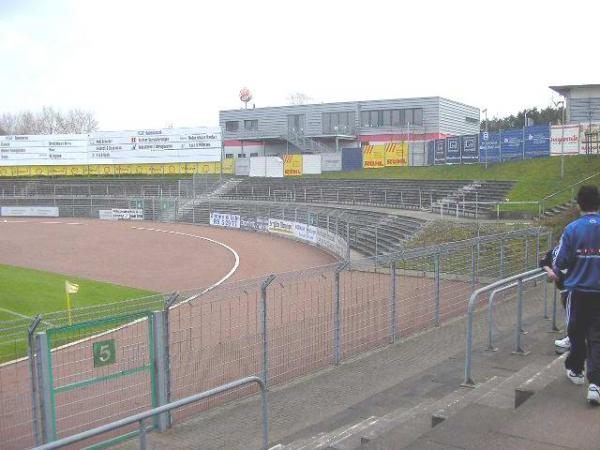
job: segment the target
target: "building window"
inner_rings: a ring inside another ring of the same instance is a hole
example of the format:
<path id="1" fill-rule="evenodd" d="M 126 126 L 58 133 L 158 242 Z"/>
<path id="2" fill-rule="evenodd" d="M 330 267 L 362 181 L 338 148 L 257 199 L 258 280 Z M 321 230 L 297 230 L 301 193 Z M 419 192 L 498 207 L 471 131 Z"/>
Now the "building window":
<path id="1" fill-rule="evenodd" d="M 245 158 L 246 156 L 245 154 L 241 153 L 240 153 L 236 156 L 239 158 Z"/>
<path id="2" fill-rule="evenodd" d="M 234 154 L 227 153 L 226 156 L 225 154 L 226 159 L 230 159 L 234 158 Z"/>
<path id="3" fill-rule="evenodd" d="M 420 108 L 418 108 L 413 110 L 413 116 L 414 124 L 420 126 L 424 125 L 423 124 L 423 110 Z"/>
<path id="4" fill-rule="evenodd" d="M 252 152 L 254 153 L 250 153 L 250 157 L 258 157 L 259 155 L 259 153 L 257 152 Z"/>
<path id="5" fill-rule="evenodd" d="M 355 116 L 353 111 L 348 112 L 342 112 L 322 113 L 322 125 L 323 133 L 344 134 L 354 134 L 355 130 Z"/>
<path id="6" fill-rule="evenodd" d="M 227 121 L 225 124 L 226 131 L 231 132 L 235 132 L 239 130 L 239 121 Z"/>
<path id="7" fill-rule="evenodd" d="M 361 112 L 361 126 L 370 128 L 389 127 L 403 127 L 408 124 L 421 126 L 423 123 L 423 111 L 420 107 L 413 109 L 404 109 L 386 110 L 364 111 Z"/>
<path id="8" fill-rule="evenodd" d="M 258 120 L 244 120 L 244 126 L 245 130 L 258 130 Z"/>
<path id="9" fill-rule="evenodd" d="M 293 115 L 288 115 L 288 130 L 300 134 L 304 134 L 305 122 L 305 114 L 295 114 Z"/>

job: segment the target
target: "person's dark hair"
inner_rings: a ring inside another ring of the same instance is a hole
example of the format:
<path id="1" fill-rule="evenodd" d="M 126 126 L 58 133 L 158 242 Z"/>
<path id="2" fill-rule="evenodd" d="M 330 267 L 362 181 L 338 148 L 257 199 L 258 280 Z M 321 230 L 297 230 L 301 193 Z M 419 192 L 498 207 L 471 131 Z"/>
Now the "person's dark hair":
<path id="1" fill-rule="evenodd" d="M 577 202 L 580 208 L 584 212 L 591 212 L 598 211 L 600 204 L 600 194 L 596 185 L 583 185 L 579 190 L 577 196 Z"/>

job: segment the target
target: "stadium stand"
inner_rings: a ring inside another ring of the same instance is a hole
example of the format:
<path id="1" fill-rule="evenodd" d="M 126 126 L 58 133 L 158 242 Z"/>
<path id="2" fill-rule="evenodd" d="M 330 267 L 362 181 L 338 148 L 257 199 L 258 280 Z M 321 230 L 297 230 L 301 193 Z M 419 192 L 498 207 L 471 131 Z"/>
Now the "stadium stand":
<path id="1" fill-rule="evenodd" d="M 283 202 L 316 203 L 330 203 L 350 205 L 369 205 L 438 212 L 455 213 L 458 205 L 458 215 L 465 216 L 486 215 L 492 208 L 491 203 L 504 200 L 515 182 L 507 181 L 441 180 L 403 180 L 381 179 L 377 180 L 337 179 L 319 179 L 313 178 L 273 180 L 255 179 L 248 178 L 230 185 L 230 189 L 219 194 L 220 198 L 243 200 L 261 200 Z"/>

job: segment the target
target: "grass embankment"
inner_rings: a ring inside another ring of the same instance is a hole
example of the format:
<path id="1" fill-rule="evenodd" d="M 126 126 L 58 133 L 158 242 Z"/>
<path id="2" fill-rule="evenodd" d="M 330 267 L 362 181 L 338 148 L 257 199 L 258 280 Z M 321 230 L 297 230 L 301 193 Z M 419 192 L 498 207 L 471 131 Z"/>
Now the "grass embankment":
<path id="1" fill-rule="evenodd" d="M 444 180 L 485 180 L 514 181 L 518 182 L 508 194 L 509 201 L 537 201 L 570 185 L 586 177 L 600 172 L 600 155 L 569 156 L 565 158 L 565 178 L 560 180 L 560 157 L 543 158 L 524 161 L 517 161 L 491 165 L 486 169 L 484 165 L 478 164 L 468 165 L 413 167 L 391 167 L 379 169 L 373 169 L 350 172 L 329 172 L 319 176 L 323 178 L 366 179 L 380 178 L 425 180 L 429 179 Z M 563 203 L 569 199 L 570 191 L 549 202 L 548 206 Z M 598 184 L 599 177 L 594 181 Z"/>
<path id="2" fill-rule="evenodd" d="M 5 265 L 0 265 L 0 362 L 14 359 L 25 355 L 26 351 L 27 328 L 28 318 L 32 318 L 38 314 L 45 315 L 66 310 L 65 279 L 79 285 L 79 293 L 71 295 L 72 308 L 81 308 L 119 302 L 124 300 L 150 296 L 155 293 L 149 291 L 85 279 L 69 275 L 52 273 Z M 56 325 L 64 325 L 64 319 L 54 321 L 54 317 L 51 324 L 44 322 L 44 328 Z M 111 315 L 111 311 L 107 311 L 100 317 L 93 318 L 100 319 Z M 73 319 L 77 319 L 78 313 L 74 310 Z M 112 314 L 120 314 L 117 310 Z M 17 325 L 14 321 L 20 321 Z"/>

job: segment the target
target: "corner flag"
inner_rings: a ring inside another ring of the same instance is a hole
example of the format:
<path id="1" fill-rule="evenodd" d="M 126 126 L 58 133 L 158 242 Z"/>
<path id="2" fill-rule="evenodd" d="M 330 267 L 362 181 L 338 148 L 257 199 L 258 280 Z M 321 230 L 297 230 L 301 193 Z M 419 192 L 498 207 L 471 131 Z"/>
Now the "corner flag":
<path id="1" fill-rule="evenodd" d="M 75 294 L 77 293 L 79 289 L 79 285 L 65 280 L 66 305 L 67 307 L 68 321 L 69 325 L 72 325 L 71 304 L 70 294 Z"/>

